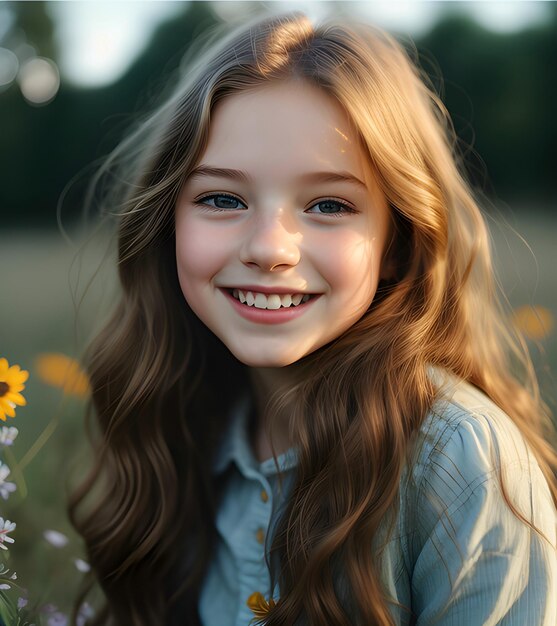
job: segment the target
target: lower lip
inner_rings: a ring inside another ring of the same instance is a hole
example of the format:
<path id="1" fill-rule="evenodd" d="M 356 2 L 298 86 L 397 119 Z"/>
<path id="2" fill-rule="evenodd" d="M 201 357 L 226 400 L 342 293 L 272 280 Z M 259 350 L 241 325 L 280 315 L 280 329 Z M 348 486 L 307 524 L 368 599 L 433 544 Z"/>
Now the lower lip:
<path id="1" fill-rule="evenodd" d="M 219 289 L 231 303 L 237 312 L 244 318 L 256 323 L 267 324 L 277 324 L 286 322 L 301 316 L 322 294 L 315 295 L 306 302 L 302 303 L 297 306 L 283 307 L 275 310 L 261 309 L 243 304 L 224 289 Z"/>

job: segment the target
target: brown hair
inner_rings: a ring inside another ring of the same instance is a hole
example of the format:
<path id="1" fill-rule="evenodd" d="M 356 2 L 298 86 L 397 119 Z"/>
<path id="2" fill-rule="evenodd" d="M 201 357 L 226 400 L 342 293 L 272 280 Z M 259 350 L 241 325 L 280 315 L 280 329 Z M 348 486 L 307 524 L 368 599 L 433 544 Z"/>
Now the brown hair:
<path id="1" fill-rule="evenodd" d="M 557 455 L 547 440 L 553 433 L 549 412 L 541 400 L 532 365 L 523 340 L 507 318 L 497 295 L 485 223 L 462 171 L 454 132 L 445 108 L 410 53 L 390 35 L 347 17 L 326 19 L 315 25 L 301 12 L 259 17 L 226 32 L 219 28 L 208 38 L 197 57 L 189 61 L 172 93 L 115 149 L 92 185 L 116 168 L 118 183 L 106 201 L 118 219 L 118 267 L 122 295 L 108 323 L 89 346 L 85 360 L 92 386 L 92 403 L 99 430 L 94 442 L 95 466 L 69 500 L 70 519 L 84 539 L 92 568 L 87 589 L 98 580 L 108 602 L 93 624 L 147 624 L 198 623 L 197 604 L 201 584 L 216 541 L 215 518 L 220 490 L 208 467 L 236 394 L 250 392 L 247 370 L 197 318 L 185 302 L 178 283 L 174 247 L 174 208 L 179 190 L 207 145 L 212 109 L 222 99 L 269 82 L 296 78 L 318 86 L 342 105 L 355 125 L 392 211 L 397 278 L 382 285 L 368 312 L 339 338 L 301 360 L 299 382 L 283 396 L 273 398 L 273 411 L 293 402 L 290 426 L 300 450 L 296 481 L 270 547 L 272 584 L 278 579 L 282 597 L 265 622 L 270 626 L 289 624 L 393 624 L 376 554 L 360 549 L 372 544 L 382 521 L 395 511 L 402 470 L 408 459 L 408 443 L 432 407 L 436 393 L 427 375 L 427 364 L 440 366 L 478 387 L 511 417 L 533 450 L 557 505 Z M 337 572 L 349 582 L 344 593 L 334 588 Z M 86 496 L 95 493 L 93 505 L 85 508 Z M 333 481 L 343 489 L 329 489 Z"/>

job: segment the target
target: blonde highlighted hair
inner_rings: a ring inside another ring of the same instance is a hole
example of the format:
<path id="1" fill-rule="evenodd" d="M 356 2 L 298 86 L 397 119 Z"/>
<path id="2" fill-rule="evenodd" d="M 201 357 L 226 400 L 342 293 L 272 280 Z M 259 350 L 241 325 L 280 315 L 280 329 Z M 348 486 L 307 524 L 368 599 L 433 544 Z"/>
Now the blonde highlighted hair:
<path id="1" fill-rule="evenodd" d="M 101 585 L 107 604 L 92 624 L 198 624 L 197 599 L 216 540 L 215 518 L 220 492 L 208 465 L 227 419 L 229 407 L 240 392 L 252 393 L 246 369 L 191 312 L 180 291 L 175 263 L 174 208 L 180 188 L 206 147 L 213 108 L 218 101 L 273 81 L 305 80 L 338 101 L 348 113 L 390 208 L 394 232 L 389 252 L 397 276 L 380 284 L 376 298 L 365 315 L 344 334 L 302 360 L 297 385 L 272 401 L 272 413 L 292 405 L 290 426 L 301 451 L 295 484 L 270 546 L 271 581 L 280 585 L 281 598 L 266 620 L 268 626 L 290 624 L 393 625 L 377 561 L 371 547 L 381 523 L 396 507 L 401 473 L 408 460 L 408 444 L 435 402 L 435 391 L 427 374 L 428 364 L 443 367 L 482 390 L 512 418 L 533 450 L 557 505 L 556 457 L 550 413 L 542 401 L 525 343 L 511 323 L 498 298 L 485 222 L 464 174 L 454 132 L 447 111 L 410 52 L 387 33 L 348 17 L 329 17 L 316 24 L 299 11 L 214 30 L 194 59 L 188 58 L 174 88 L 159 107 L 139 124 L 108 158 L 92 184 L 117 171 L 106 205 L 118 215 L 118 266 L 122 295 L 108 323 L 89 345 L 85 359 L 92 386 L 91 412 L 96 415 L 95 464 L 68 504 L 71 520 L 84 539 L 93 568 L 76 608 L 95 581 Z M 348 595 L 337 594 L 333 564 L 346 576 Z M 109 486 L 87 508 L 84 500 L 98 486 Z M 531 526 L 509 500 L 502 490 L 513 512 Z M 333 481 L 343 489 L 330 490 Z"/>

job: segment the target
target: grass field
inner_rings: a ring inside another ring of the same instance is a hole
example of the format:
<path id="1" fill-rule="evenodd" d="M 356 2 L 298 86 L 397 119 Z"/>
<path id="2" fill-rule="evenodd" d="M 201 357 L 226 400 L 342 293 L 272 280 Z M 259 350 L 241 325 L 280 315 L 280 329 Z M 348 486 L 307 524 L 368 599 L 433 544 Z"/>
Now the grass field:
<path id="1" fill-rule="evenodd" d="M 0 290 L 0 355 L 31 373 L 24 393 L 28 406 L 18 408 L 16 418 L 6 423 L 18 427 L 20 433 L 13 447 L 13 459 L 27 462 L 19 476 L 14 460 L 5 459 L 12 469 L 11 480 L 16 480 L 19 489 L 5 502 L 1 501 L 1 515 L 18 523 L 13 535 L 16 541 L 10 551 L 6 566 L 17 571 L 19 584 L 29 588 L 31 598 L 54 603 L 66 609 L 70 606 L 80 575 L 72 561 L 73 557 L 83 557 L 82 545 L 65 517 L 65 491 L 87 464 L 87 447 L 83 430 L 83 399 L 69 396 L 64 398 L 61 389 L 45 384 L 38 376 L 34 365 L 37 354 L 60 353 L 76 357 L 92 331 L 101 321 L 115 295 L 115 274 L 110 260 L 98 270 L 101 259 L 107 251 L 106 241 L 101 238 L 93 239 L 84 249 L 81 257 L 75 257 L 84 239 L 74 234 L 75 246 L 69 245 L 59 233 L 30 232 L 0 232 L 0 265 L 3 269 Z M 555 321 L 557 314 L 556 251 L 557 218 L 548 212 L 523 211 L 515 217 L 507 217 L 509 225 L 491 223 L 496 262 L 503 287 L 513 307 L 532 305 L 545 308 Z M 532 342 L 534 360 L 542 375 L 545 396 L 556 398 L 555 387 L 548 375 L 557 372 L 557 333 L 553 327 L 537 346 Z M 41 537 L 44 529 L 55 529 L 66 534 L 71 541 L 65 548 L 54 548 Z M 42 432 L 55 426 L 52 434 L 42 449 L 32 459 L 26 454 Z M 97 275 L 79 306 L 76 323 L 76 308 L 88 282 L 98 269 Z"/>

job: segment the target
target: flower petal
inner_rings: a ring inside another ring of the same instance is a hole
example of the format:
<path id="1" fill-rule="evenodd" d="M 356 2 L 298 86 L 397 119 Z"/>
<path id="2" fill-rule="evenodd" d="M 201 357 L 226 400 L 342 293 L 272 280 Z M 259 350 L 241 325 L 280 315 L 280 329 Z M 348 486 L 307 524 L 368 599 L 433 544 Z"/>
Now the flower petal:
<path id="1" fill-rule="evenodd" d="M 271 607 L 264 597 L 260 592 L 253 592 L 249 597 L 246 603 L 251 610 L 257 618 L 263 618 L 267 616 Z M 274 601 L 273 604 L 274 607 Z"/>
<path id="2" fill-rule="evenodd" d="M 89 564 L 85 561 L 79 558 L 75 558 L 74 561 L 75 566 L 78 570 L 79 571 L 84 573 L 89 572 L 91 568 Z"/>
<path id="3" fill-rule="evenodd" d="M 16 382 L 17 381 L 10 381 L 9 385 L 10 391 L 20 391 L 24 389 L 25 388 L 25 384 Z"/>
<path id="4" fill-rule="evenodd" d="M 54 530 L 45 530 L 43 533 L 44 538 L 53 546 L 59 548 L 64 547 L 69 541 L 68 537 L 62 533 L 58 531 Z"/>
<path id="5" fill-rule="evenodd" d="M 21 370 L 18 365 L 13 365 L 8 371 L 8 377 L 11 383 L 16 384 L 23 384 L 29 377 L 29 372 L 25 370 Z"/>
<path id="6" fill-rule="evenodd" d="M 9 391 L 4 397 L 4 399 L 12 402 L 16 404 L 21 406 L 25 406 L 27 404 L 25 399 L 21 394 L 12 392 L 13 391 Z"/>
<path id="7" fill-rule="evenodd" d="M 5 402 L 3 398 L 0 398 L 0 418 L 5 421 L 5 415 L 9 416 L 10 417 L 15 417 L 15 412 L 12 406 L 6 401 Z"/>

